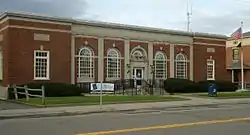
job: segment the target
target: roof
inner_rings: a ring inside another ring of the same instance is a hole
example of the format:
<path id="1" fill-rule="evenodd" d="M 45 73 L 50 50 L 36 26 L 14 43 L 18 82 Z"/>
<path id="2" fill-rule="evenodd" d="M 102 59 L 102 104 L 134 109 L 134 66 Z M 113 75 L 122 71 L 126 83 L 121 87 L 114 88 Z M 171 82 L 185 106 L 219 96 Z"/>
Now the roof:
<path id="1" fill-rule="evenodd" d="M 149 27 L 132 25 L 123 24 L 107 22 L 97 21 L 77 19 L 70 18 L 66 18 L 51 16 L 38 14 L 32 13 L 24 13 L 18 12 L 20 13 L 12 12 L 5 12 L 0 15 L 0 20 L 8 16 L 13 17 L 18 17 L 25 18 L 42 20 L 49 21 L 53 21 L 66 23 L 73 24 L 79 24 L 91 26 L 101 27 L 110 28 L 121 29 L 138 31 L 147 32 L 157 33 L 168 34 L 177 35 L 188 36 L 201 37 L 214 38 L 225 39 L 225 41 L 228 37 L 226 35 L 214 34 L 210 33 L 192 32 L 182 31 L 178 30 L 174 30 L 158 28 Z"/>
<path id="2" fill-rule="evenodd" d="M 237 63 L 232 63 L 231 65 L 226 68 L 228 69 L 241 69 L 241 63 L 239 62 L 235 62 Z M 243 65 L 244 69 L 250 69 L 250 66 L 246 64 Z"/>

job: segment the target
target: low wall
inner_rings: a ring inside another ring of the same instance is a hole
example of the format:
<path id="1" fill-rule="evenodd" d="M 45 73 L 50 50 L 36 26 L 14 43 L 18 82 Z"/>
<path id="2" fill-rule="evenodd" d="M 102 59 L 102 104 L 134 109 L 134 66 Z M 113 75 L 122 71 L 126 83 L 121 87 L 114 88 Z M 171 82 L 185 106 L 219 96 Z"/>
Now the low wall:
<path id="1" fill-rule="evenodd" d="M 3 100 L 7 100 L 8 94 L 7 89 L 9 88 L 7 87 L 0 86 L 0 99 Z"/>

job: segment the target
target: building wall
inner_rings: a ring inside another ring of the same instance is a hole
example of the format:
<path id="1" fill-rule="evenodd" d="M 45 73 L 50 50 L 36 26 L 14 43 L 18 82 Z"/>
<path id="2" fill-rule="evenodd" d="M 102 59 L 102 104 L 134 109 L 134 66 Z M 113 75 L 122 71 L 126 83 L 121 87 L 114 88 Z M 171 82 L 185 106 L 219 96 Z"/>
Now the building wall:
<path id="1" fill-rule="evenodd" d="M 250 66 L 250 57 L 249 53 L 250 49 L 250 39 L 249 37 L 245 37 L 242 41 L 242 46 L 240 50 L 238 47 L 239 51 L 239 57 L 238 61 L 233 60 L 233 49 L 237 49 L 235 42 L 235 40 L 233 40 L 229 39 L 226 43 L 226 64 L 227 68 L 235 62 L 236 64 L 237 62 L 240 63 L 241 61 L 241 51 L 243 50 L 244 57 L 243 58 L 244 65 Z M 249 68 L 244 70 L 244 82 L 249 83 L 250 83 L 250 72 Z M 233 72 L 237 72 L 236 75 L 238 77 L 239 83 L 241 80 L 241 70 L 239 69 L 233 71 L 230 69 L 228 69 L 228 72 L 232 73 L 231 78 L 232 76 L 232 82 L 234 77 Z M 241 40 L 236 41 L 239 43 L 240 41 Z"/>
<path id="2" fill-rule="evenodd" d="M 229 80 L 231 79 L 231 75 L 226 69 L 225 58 L 226 60 L 226 52 L 225 48 L 226 40 L 222 39 L 214 39 L 210 38 L 210 39 L 199 37 L 194 37 L 194 62 L 194 80 L 197 81 L 202 80 L 206 80 L 207 74 L 206 76 L 207 71 L 206 66 L 206 60 L 211 58 L 215 60 L 215 79 L 218 80 Z"/>
<path id="3" fill-rule="evenodd" d="M 0 45 L 2 52 L 2 56 L 7 56 L 9 54 L 8 51 L 8 29 L 6 29 L 7 24 L 8 26 L 9 21 L 7 20 L 4 20 L 0 21 Z M 0 71 L 2 75 L 1 80 L 1 84 L 3 85 L 7 84 L 8 68 L 8 64 L 7 57 L 2 57 L 3 61 L 2 62 L 2 69 Z"/>
<path id="4" fill-rule="evenodd" d="M 11 84 L 21 84 L 31 82 L 44 82 L 49 81 L 58 82 L 62 82 L 66 83 L 70 81 L 70 57 L 71 39 L 70 26 L 66 26 L 57 24 L 49 23 L 29 22 L 29 21 L 9 19 L 8 24 L 4 29 L 8 31 L 6 40 L 7 44 L 4 48 L 6 52 L 4 54 L 4 63 L 9 67 L 5 68 L 4 66 L 4 79 L 5 77 L 4 85 Z M 34 80 L 34 50 L 45 50 L 50 51 L 50 66 L 49 73 L 50 71 L 50 76 L 49 80 Z"/>
<path id="5" fill-rule="evenodd" d="M 154 64 L 154 57 L 157 51 L 164 52 L 167 58 L 166 64 L 167 66 L 167 78 L 176 76 L 176 70 L 175 58 L 178 53 L 182 52 L 187 58 L 187 79 L 198 81 L 206 79 L 206 59 L 212 57 L 216 62 L 216 79 L 228 79 L 227 73 L 225 69 L 225 40 L 213 39 L 214 38 L 206 39 L 208 38 L 178 35 L 165 34 L 157 32 L 153 33 L 132 30 L 104 28 L 104 27 L 91 26 L 86 24 L 75 24 L 47 21 L 40 21 L 34 19 L 12 18 L 4 22 L 0 23 L 2 28 L 0 32 L 3 36 L 3 40 L 0 43 L 3 47 L 4 59 L 4 79 L 3 81 L 5 85 L 10 84 L 20 84 L 30 82 L 40 82 L 34 79 L 34 50 L 50 50 L 50 80 L 42 80 L 46 81 L 72 83 L 83 82 L 104 81 L 108 81 L 113 78 L 106 78 L 106 65 L 107 61 L 106 59 L 108 49 L 113 48 L 119 50 L 121 57 L 121 79 L 132 79 L 132 71 L 134 67 L 143 67 L 145 80 L 154 78 L 153 77 L 151 66 Z M 91 48 L 94 54 L 94 78 L 79 79 L 77 76 L 78 65 L 77 64 L 79 50 L 84 46 Z M 131 54 L 137 49 L 145 51 L 146 60 L 140 62 L 131 60 Z M 207 52 L 207 48 L 214 48 L 215 52 Z M 38 39 L 34 40 L 34 35 L 40 35 Z M 47 39 L 44 37 L 50 37 Z"/>
<path id="6" fill-rule="evenodd" d="M 228 66 L 232 64 L 233 62 L 233 48 L 237 48 L 236 45 L 235 43 L 234 45 L 235 40 L 229 40 L 228 42 L 227 40 L 226 47 L 226 65 Z M 248 53 L 250 50 L 250 38 L 244 38 L 242 42 L 242 48 L 244 56 L 244 64 L 250 65 L 250 55 Z M 241 54 L 241 49 L 239 49 L 239 54 Z M 238 60 L 241 61 L 241 59 Z M 240 42 L 239 40 L 238 42 Z"/>

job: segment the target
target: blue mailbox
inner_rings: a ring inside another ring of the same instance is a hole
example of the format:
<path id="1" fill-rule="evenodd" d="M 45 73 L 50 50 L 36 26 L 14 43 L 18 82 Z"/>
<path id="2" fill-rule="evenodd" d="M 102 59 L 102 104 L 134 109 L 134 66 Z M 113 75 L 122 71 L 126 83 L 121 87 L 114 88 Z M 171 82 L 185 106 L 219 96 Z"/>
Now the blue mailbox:
<path id="1" fill-rule="evenodd" d="M 211 96 L 217 96 L 217 88 L 216 84 L 212 83 L 210 85 L 209 83 L 208 90 L 208 95 Z"/>

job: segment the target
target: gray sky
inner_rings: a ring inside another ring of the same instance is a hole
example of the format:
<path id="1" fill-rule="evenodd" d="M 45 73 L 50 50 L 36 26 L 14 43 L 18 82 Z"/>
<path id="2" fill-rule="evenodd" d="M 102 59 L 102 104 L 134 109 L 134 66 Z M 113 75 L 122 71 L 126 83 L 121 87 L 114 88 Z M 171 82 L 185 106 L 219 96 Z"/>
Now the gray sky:
<path id="1" fill-rule="evenodd" d="M 250 0 L 211 0 L 207 1 L 203 0 L 70 0 L 1 0 L 0 3 L 0 11 L 12 11 L 33 12 L 53 16 L 78 18 L 95 20 L 112 22 L 136 25 L 153 27 L 180 30 L 186 30 L 187 24 L 187 18 L 186 14 L 187 10 L 187 3 L 192 3 L 193 7 L 192 23 L 191 25 L 192 31 L 204 32 L 229 35 L 240 26 L 240 22 L 244 21 L 243 32 L 250 30 Z"/>

